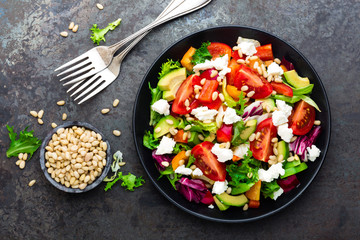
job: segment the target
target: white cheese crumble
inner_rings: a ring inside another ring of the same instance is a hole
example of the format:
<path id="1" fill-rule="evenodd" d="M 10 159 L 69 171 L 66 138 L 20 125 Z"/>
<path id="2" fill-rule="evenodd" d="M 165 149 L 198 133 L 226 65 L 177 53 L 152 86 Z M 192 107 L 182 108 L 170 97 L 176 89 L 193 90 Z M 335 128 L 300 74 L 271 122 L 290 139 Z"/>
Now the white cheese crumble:
<path id="1" fill-rule="evenodd" d="M 233 157 L 233 151 L 230 149 L 224 148 L 220 148 L 220 144 L 217 143 L 212 147 L 211 152 L 217 156 L 217 160 L 220 162 L 225 162 L 232 159 Z"/>
<path id="2" fill-rule="evenodd" d="M 218 111 L 213 109 L 209 110 L 208 107 L 204 106 L 206 107 L 199 107 L 192 110 L 191 113 L 193 115 L 198 119 L 201 121 L 209 120 L 213 120 L 215 115 L 217 115 Z"/>
<path id="3" fill-rule="evenodd" d="M 186 166 L 184 165 L 180 165 L 179 167 L 175 169 L 175 173 L 185 175 L 191 175 L 193 171 L 192 170 L 192 169 L 184 167 Z"/>
<path id="4" fill-rule="evenodd" d="M 267 182 L 269 182 L 273 181 L 273 180 L 278 178 L 280 175 L 284 175 L 285 173 L 285 171 L 282 166 L 282 163 L 278 163 L 273 165 L 267 170 L 261 169 L 258 170 L 259 180 Z"/>
<path id="5" fill-rule="evenodd" d="M 256 47 L 254 41 L 247 39 L 241 38 L 243 37 L 239 37 L 237 41 L 238 46 L 243 54 L 248 55 L 246 56 L 251 56 L 257 52 Z"/>
<path id="6" fill-rule="evenodd" d="M 226 180 L 223 182 L 219 181 L 215 181 L 215 182 L 212 189 L 212 193 L 215 194 L 221 194 L 225 192 L 227 190 L 228 186 L 228 182 Z"/>
<path id="7" fill-rule="evenodd" d="M 284 193 L 284 191 L 280 186 L 280 189 L 274 192 L 273 193 L 273 200 L 277 200 L 278 197 Z"/>
<path id="8" fill-rule="evenodd" d="M 286 102 L 282 100 L 276 100 L 276 105 L 279 111 L 281 111 L 286 115 L 284 116 L 289 117 L 291 115 L 292 107 L 290 105 L 286 104 Z"/>
<path id="9" fill-rule="evenodd" d="M 232 71 L 231 70 L 228 66 L 229 57 L 226 53 L 224 56 L 216 58 L 217 59 L 211 60 L 207 60 L 203 63 L 200 63 L 196 65 L 193 67 L 193 72 L 194 70 L 195 74 L 200 72 L 201 71 L 214 68 L 219 71 L 218 74 L 221 79 L 223 79 L 226 74 Z"/>
<path id="10" fill-rule="evenodd" d="M 233 154 L 240 158 L 241 159 L 243 159 L 249 149 L 250 145 L 248 144 L 242 144 L 238 146 L 233 149 Z"/>
<path id="11" fill-rule="evenodd" d="M 214 205 L 211 204 L 209 205 L 208 206 L 209 209 L 214 209 Z"/>
<path id="12" fill-rule="evenodd" d="M 285 113 L 281 111 L 277 111 L 277 110 L 272 113 L 272 121 L 274 125 L 275 126 L 279 126 L 283 124 L 288 122 L 288 119 Z"/>
<path id="13" fill-rule="evenodd" d="M 169 138 L 165 136 L 163 136 L 158 147 L 156 151 L 156 155 L 171 154 L 176 143 L 172 138 Z"/>
<path id="14" fill-rule="evenodd" d="M 236 113 L 235 109 L 234 109 L 230 107 L 228 107 L 225 112 L 224 115 L 223 122 L 226 124 L 232 124 L 237 122 L 241 120 L 242 118 L 236 114 Z"/>
<path id="15" fill-rule="evenodd" d="M 321 151 L 314 145 L 310 146 L 312 147 L 307 147 L 307 155 L 309 160 L 311 161 L 315 161 L 318 156 L 319 158 Z"/>
<path id="16" fill-rule="evenodd" d="M 282 68 L 275 62 L 272 62 L 267 68 L 267 70 L 268 74 L 275 75 L 282 75 L 284 72 Z"/>
<path id="17" fill-rule="evenodd" d="M 203 171 L 202 173 L 201 169 L 197 168 L 193 170 L 192 175 L 195 176 L 202 176 L 203 175 Z"/>
<path id="18" fill-rule="evenodd" d="M 288 124 L 283 124 L 279 126 L 278 126 L 277 130 L 277 134 L 286 142 L 289 143 L 291 139 L 293 136 L 293 130 L 290 128 L 288 128 Z"/>
<path id="19" fill-rule="evenodd" d="M 151 108 L 152 110 L 158 112 L 159 114 L 168 115 L 170 114 L 170 106 L 166 100 L 162 99 L 161 99 L 157 101 L 151 106 Z"/>

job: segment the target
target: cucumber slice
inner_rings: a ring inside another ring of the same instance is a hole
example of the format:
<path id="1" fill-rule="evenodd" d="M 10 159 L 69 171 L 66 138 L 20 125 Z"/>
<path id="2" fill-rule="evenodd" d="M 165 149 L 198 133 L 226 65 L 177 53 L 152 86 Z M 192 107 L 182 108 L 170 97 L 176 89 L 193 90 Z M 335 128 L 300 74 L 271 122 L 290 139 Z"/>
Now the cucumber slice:
<path id="1" fill-rule="evenodd" d="M 267 109 L 267 106 L 268 108 L 270 111 L 271 112 L 273 112 L 274 111 L 276 106 L 275 101 L 275 100 L 271 98 L 268 98 L 264 99 L 259 99 L 255 101 L 261 101 L 262 103 L 262 105 L 263 109 Z"/>
<path id="2" fill-rule="evenodd" d="M 252 133 L 254 133 L 256 129 L 257 124 L 257 120 L 256 119 L 252 119 L 252 120 L 247 121 L 245 125 L 246 129 L 241 132 L 240 134 L 240 138 L 244 140 L 244 141 L 248 140 Z"/>

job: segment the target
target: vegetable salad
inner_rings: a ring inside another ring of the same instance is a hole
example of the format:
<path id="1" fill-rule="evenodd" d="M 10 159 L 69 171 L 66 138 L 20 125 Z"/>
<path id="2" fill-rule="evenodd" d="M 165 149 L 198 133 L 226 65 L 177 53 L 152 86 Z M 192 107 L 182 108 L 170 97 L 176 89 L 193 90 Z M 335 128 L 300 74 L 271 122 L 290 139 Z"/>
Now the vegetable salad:
<path id="1" fill-rule="evenodd" d="M 216 205 L 223 212 L 230 207 L 260 208 L 262 198 L 270 198 L 274 200 L 301 184 L 295 175 L 307 169 L 309 161 L 313 161 L 320 156 L 320 150 L 314 145 L 321 130 L 321 122 L 315 119 L 317 111 L 321 111 L 310 96 L 314 86 L 307 77 L 299 76 L 293 64 L 285 59 L 280 60 L 273 55 L 272 44 L 261 45 L 257 40 L 239 37 L 233 47 L 217 42 L 203 42 L 196 48 L 192 46 L 186 51 L 182 59 L 168 59 L 159 70 L 159 80 L 156 87 L 149 86 L 152 97 L 151 103 L 150 124 L 153 128 L 144 134 L 143 145 L 152 150 L 152 156 L 159 173 L 159 178 L 166 177 L 172 186 L 189 201 L 205 204 L 212 208 Z"/>

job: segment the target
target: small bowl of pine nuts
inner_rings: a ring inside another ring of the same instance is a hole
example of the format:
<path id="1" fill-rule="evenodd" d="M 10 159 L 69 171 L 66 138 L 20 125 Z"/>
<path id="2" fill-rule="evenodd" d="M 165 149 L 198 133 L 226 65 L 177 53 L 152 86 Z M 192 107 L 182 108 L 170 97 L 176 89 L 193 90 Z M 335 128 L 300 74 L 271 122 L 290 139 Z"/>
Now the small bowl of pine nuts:
<path id="1" fill-rule="evenodd" d="M 106 176 L 111 166 L 111 156 L 109 143 L 101 132 L 93 126 L 84 122 L 72 121 L 74 122 L 67 122 L 55 128 L 47 135 L 42 144 L 40 151 L 40 162 L 41 168 L 49 182 L 57 188 L 68 193 L 80 193 L 88 191 L 94 188 L 101 183 Z"/>

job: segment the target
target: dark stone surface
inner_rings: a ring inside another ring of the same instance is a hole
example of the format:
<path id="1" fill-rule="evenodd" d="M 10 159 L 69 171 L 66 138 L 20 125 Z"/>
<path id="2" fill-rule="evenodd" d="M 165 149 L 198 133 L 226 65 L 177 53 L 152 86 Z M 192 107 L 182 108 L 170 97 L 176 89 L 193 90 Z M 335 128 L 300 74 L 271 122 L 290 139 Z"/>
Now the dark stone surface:
<path id="1" fill-rule="evenodd" d="M 106 36 L 108 46 L 153 21 L 169 1 L 134 0 L 104 1 L 105 10 L 99 11 L 95 6 L 95 0 L 65 1 L 0 0 L 1 45 L 0 58 L 0 146 L 1 150 L 0 171 L 0 234 L 2 239 L 166 239 L 212 239 L 237 237 L 247 239 L 359 239 L 360 194 L 359 155 L 358 139 L 360 131 L 360 104 L 359 62 L 360 2 L 356 0 L 343 1 L 317 0 L 292 1 L 275 0 L 259 1 L 215 0 L 205 8 L 155 29 L 132 50 L 123 63 L 120 75 L 117 80 L 100 95 L 80 107 L 71 100 L 64 87 L 54 78 L 53 70 L 61 64 L 93 47 L 88 30 L 94 22 L 102 27 L 120 17 L 123 21 L 121 26 Z M 61 192 L 48 183 L 40 169 L 37 152 L 22 172 L 15 164 L 16 158 L 7 159 L 5 153 L 9 143 L 5 124 L 11 124 L 18 131 L 29 125 L 41 139 L 51 130 L 50 122 L 62 123 L 61 116 L 65 111 L 71 120 L 86 121 L 97 127 L 108 137 L 113 150 L 120 149 L 124 154 L 127 165 L 122 169 L 138 175 L 144 175 L 134 147 L 131 129 L 132 109 L 138 87 L 146 71 L 154 60 L 165 48 L 178 39 L 193 32 L 209 27 L 228 24 L 245 25 L 267 30 L 289 42 L 303 53 L 317 70 L 327 91 L 332 112 L 332 139 L 325 162 L 314 182 L 297 201 L 280 213 L 256 222 L 245 224 L 220 224 L 199 219 L 180 210 L 164 198 L 149 182 L 134 192 L 128 192 L 116 185 L 110 192 L 105 193 L 101 187 L 80 195 L 72 195 Z M 74 21 L 81 26 L 76 34 L 71 32 L 68 38 L 61 38 L 58 33 L 68 28 L 69 21 Z M 35 119 L 29 115 L 29 110 L 45 110 L 43 126 L 38 125 Z M 120 105 L 104 116 L 99 112 L 103 107 L 110 107 L 115 97 L 120 99 Z M 119 138 L 112 136 L 112 129 L 120 129 L 123 133 Z M 61 108 L 55 102 L 62 99 L 68 103 Z M 31 189 L 27 185 L 31 179 L 37 179 L 36 183 Z"/>

